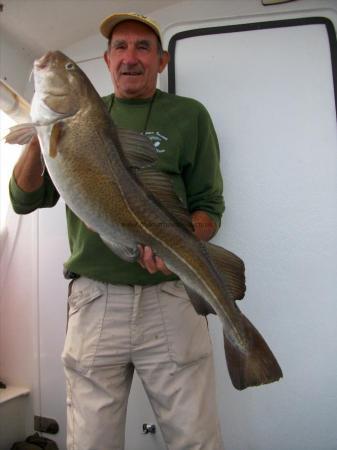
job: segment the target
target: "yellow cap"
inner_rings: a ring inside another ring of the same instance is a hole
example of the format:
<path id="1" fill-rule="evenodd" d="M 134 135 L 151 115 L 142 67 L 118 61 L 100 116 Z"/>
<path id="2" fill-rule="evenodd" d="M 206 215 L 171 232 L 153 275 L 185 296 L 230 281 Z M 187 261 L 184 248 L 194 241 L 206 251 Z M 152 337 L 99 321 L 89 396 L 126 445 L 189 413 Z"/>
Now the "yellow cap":
<path id="1" fill-rule="evenodd" d="M 146 16 L 135 13 L 116 13 L 104 19 L 100 26 L 100 31 L 103 36 L 109 39 L 113 29 L 116 25 L 124 21 L 131 20 L 137 21 L 142 23 L 146 25 L 152 29 L 159 39 L 162 45 L 162 41 L 161 34 L 159 26 L 155 21 Z"/>

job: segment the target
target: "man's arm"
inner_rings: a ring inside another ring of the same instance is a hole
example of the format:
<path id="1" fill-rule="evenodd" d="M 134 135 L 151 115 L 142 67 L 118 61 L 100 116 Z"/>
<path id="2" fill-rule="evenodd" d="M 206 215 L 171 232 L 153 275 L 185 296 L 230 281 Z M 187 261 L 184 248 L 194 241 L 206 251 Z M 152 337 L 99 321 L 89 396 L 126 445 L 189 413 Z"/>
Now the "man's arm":
<path id="1" fill-rule="evenodd" d="M 53 207 L 59 199 L 59 195 L 49 176 L 48 172 L 44 169 L 41 156 L 40 146 L 37 137 L 34 137 L 26 147 L 15 166 L 9 185 L 10 198 L 14 211 L 20 214 L 28 214 L 39 208 Z"/>
<path id="2" fill-rule="evenodd" d="M 27 192 L 33 192 L 39 189 L 42 185 L 44 180 L 43 175 L 43 167 L 41 157 L 41 152 L 39 142 L 37 137 L 35 135 L 31 140 L 20 157 L 14 169 L 13 174 L 17 185 L 22 191 Z"/>

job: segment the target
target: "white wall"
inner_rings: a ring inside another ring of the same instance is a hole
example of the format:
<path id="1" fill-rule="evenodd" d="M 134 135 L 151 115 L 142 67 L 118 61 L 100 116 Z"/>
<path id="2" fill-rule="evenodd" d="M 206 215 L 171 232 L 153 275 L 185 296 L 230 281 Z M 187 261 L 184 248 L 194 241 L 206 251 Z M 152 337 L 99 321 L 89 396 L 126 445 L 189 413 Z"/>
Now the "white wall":
<path id="1" fill-rule="evenodd" d="M 23 438 L 28 432 L 33 430 L 34 410 L 37 414 L 39 401 L 38 388 L 39 374 L 38 335 L 38 309 L 36 280 L 37 274 L 36 269 L 37 265 L 36 256 L 36 216 L 32 215 L 20 219 L 11 211 L 7 217 L 9 228 L 7 236 L 2 235 L 0 261 L 1 286 L 0 303 L 0 379 L 9 386 L 24 387 L 30 389 L 30 396 L 25 399 L 27 411 L 25 424 L 19 426 L 17 438 Z M 1 407 L 1 413 L 0 436 L 4 436 L 6 431 L 6 422 L 9 418 L 5 408 Z M 6 449 L 1 446 L 10 443 L 0 440 L 0 449 Z M 9 421 L 15 420 L 15 415 Z M 5 427 L 1 432 L 1 427 Z"/>
<path id="2" fill-rule="evenodd" d="M 335 370 L 336 366 L 336 328 L 332 320 L 336 313 L 332 296 L 336 265 L 331 266 L 329 273 L 320 273 L 320 261 L 333 250 L 324 241 L 318 258 L 311 245 L 314 240 L 316 246 L 327 229 L 334 240 L 331 222 L 336 215 L 322 216 L 318 210 L 311 209 L 311 199 L 300 205 L 299 201 L 311 184 L 312 165 L 316 164 L 320 179 L 320 195 L 312 200 L 318 205 L 325 189 L 329 190 L 330 208 L 334 201 L 335 185 L 331 184 L 335 174 L 335 153 L 329 153 L 329 164 L 304 148 L 300 140 L 296 143 L 302 152 L 297 158 L 296 170 L 289 186 L 289 166 L 279 159 L 286 142 L 282 133 L 271 136 L 265 133 L 271 125 L 275 126 L 271 112 L 275 112 L 275 102 L 282 100 L 286 112 L 290 102 L 296 107 L 295 98 L 279 98 L 273 90 L 262 90 L 264 105 L 270 106 L 264 111 L 259 110 L 260 127 L 253 126 L 254 110 L 242 100 L 257 92 L 257 85 L 261 80 L 257 71 L 251 72 L 250 84 L 239 83 L 243 78 L 230 79 L 226 64 L 215 54 L 219 69 L 217 75 L 226 74 L 226 82 L 233 81 L 231 104 L 236 105 L 228 111 L 216 106 L 205 82 L 201 99 L 209 108 L 217 127 L 222 145 L 227 207 L 219 239 L 245 257 L 247 268 L 248 291 L 242 307 L 265 336 L 280 360 L 285 377 L 280 383 L 239 393 L 230 384 L 225 366 L 220 328 L 216 319 L 210 319 L 216 357 L 217 384 L 222 425 L 227 449 L 276 450 L 337 450 L 337 436 L 334 427 L 336 396 Z M 64 383 L 59 356 L 63 343 L 65 323 L 66 284 L 61 275 L 62 262 L 68 252 L 64 216 L 64 206 L 61 202 L 55 209 L 24 218 L 7 277 L 6 285 L 1 293 L 1 332 L 2 368 L 6 378 L 32 386 L 35 413 L 57 418 L 62 428 L 57 440 L 61 449 L 65 448 Z M 185 29 L 216 25 L 321 14 L 327 14 L 337 25 L 334 0 L 300 0 L 284 5 L 263 8 L 259 0 L 193 0 L 174 7 L 159 10 L 153 15 L 163 26 L 166 45 L 174 33 Z M 105 42 L 96 35 L 63 50 L 77 61 L 90 60 L 81 64 L 102 95 L 110 92 L 110 79 L 102 60 L 96 59 L 104 52 Z M 152 413 L 137 380 L 132 393 L 128 427 L 127 450 L 158 450 L 163 448 L 159 437 L 140 437 L 141 422 L 152 421 Z M 269 186 L 285 182 L 281 175 L 286 171 L 287 191 L 301 189 L 293 203 L 291 198 L 284 199 L 281 189 L 268 192 Z M 330 112 L 316 120 L 328 122 L 330 136 L 335 132 Z M 245 125 L 244 143 L 235 131 L 240 123 Z M 250 157 L 242 161 L 242 144 L 250 149 Z M 179 94 L 189 94 L 186 85 L 181 84 Z M 161 86 L 165 89 L 167 83 L 165 74 L 161 79 Z M 198 86 L 192 95 L 197 96 L 202 93 Z M 254 54 L 251 54 L 250 68 L 254 67 Z M 4 259 L 1 268 L 1 274 L 7 267 Z M 323 178 L 327 168 L 330 182 Z M 241 235 L 233 233 L 238 224 Z M 13 84 L 20 91 L 20 80 Z M 329 93 L 328 88 L 323 90 L 324 97 Z M 16 228 L 13 216 L 11 229 Z M 308 265 L 312 271 L 308 280 Z M 249 193 L 244 189 L 251 183 Z M 284 245 L 280 255 L 280 241 Z M 238 88 L 240 96 L 234 97 Z"/>
<path id="3" fill-rule="evenodd" d="M 16 42 L 7 34 L 1 29 L 0 50 L 0 78 L 4 80 L 18 92 L 28 100 L 30 100 L 33 90 L 33 84 L 28 82 L 32 68 L 32 65 L 34 57 L 24 48 Z"/>

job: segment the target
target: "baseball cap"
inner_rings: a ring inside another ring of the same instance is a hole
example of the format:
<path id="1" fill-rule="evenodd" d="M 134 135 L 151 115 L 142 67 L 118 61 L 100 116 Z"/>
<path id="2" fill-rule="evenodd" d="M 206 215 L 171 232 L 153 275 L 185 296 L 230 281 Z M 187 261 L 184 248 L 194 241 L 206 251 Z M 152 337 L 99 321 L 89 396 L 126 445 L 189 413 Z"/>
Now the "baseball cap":
<path id="1" fill-rule="evenodd" d="M 143 15 L 136 13 L 131 12 L 129 13 L 116 13 L 109 16 L 105 18 L 102 22 L 100 26 L 100 31 L 103 36 L 109 39 L 112 31 L 115 26 L 120 23 L 127 20 L 132 20 L 140 22 L 146 25 L 152 29 L 159 39 L 162 45 L 162 39 L 160 29 L 158 24 L 152 19 Z"/>

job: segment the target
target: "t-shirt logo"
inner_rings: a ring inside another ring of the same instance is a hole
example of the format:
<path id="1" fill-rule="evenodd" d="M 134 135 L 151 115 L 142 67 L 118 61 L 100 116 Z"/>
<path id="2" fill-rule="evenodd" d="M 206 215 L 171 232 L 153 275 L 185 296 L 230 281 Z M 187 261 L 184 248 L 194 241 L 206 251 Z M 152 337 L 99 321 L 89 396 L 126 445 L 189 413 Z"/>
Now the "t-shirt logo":
<path id="1" fill-rule="evenodd" d="M 157 131 L 156 132 L 150 131 L 145 131 L 143 134 L 149 138 L 155 148 L 158 154 L 159 153 L 163 153 L 167 150 L 163 146 L 168 140 L 168 138 Z"/>

